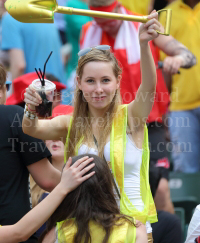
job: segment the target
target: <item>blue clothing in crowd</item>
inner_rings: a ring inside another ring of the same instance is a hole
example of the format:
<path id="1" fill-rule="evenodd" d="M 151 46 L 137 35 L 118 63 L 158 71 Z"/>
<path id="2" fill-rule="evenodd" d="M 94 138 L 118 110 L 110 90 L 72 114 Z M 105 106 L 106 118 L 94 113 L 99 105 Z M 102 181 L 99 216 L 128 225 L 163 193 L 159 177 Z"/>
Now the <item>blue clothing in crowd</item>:
<path id="1" fill-rule="evenodd" d="M 2 21 L 2 44 L 1 49 L 3 50 L 18 49 L 23 50 L 26 63 L 25 73 L 34 72 L 36 68 L 41 68 L 43 71 L 44 64 L 51 51 L 54 51 L 46 66 L 46 72 L 53 74 L 55 76 L 63 83 L 65 82 L 63 65 L 62 64 L 60 49 L 61 47 L 61 41 L 59 35 L 59 33 L 54 24 L 30 23 L 22 23 L 17 21 L 8 14 L 4 14 Z"/>

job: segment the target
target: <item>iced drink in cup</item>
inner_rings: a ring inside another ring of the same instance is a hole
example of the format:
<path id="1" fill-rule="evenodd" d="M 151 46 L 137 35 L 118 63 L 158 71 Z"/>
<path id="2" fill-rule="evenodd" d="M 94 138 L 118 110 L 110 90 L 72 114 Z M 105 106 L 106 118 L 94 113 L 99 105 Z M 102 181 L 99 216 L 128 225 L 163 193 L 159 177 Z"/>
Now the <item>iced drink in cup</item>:
<path id="1" fill-rule="evenodd" d="M 56 85 L 52 82 L 48 80 L 44 79 L 46 85 L 42 86 L 40 79 L 37 79 L 32 82 L 32 86 L 35 91 L 39 94 L 42 99 L 42 103 L 38 106 L 36 106 L 36 111 L 38 118 L 45 119 L 47 119 L 51 117 L 52 115 L 52 107 L 54 95 L 54 90 L 56 89 Z"/>

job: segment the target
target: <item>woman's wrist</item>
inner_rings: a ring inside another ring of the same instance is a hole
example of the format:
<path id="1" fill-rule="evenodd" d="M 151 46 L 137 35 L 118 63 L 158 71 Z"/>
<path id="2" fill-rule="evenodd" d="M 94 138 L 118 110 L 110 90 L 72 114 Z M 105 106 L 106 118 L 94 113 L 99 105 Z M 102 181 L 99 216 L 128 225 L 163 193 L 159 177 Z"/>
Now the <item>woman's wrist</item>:
<path id="1" fill-rule="evenodd" d="M 36 107 L 34 105 L 28 104 L 28 110 L 33 113 L 36 113 Z"/>
<path id="2" fill-rule="evenodd" d="M 56 186 L 56 187 L 62 196 L 63 194 L 64 198 L 70 191 L 66 186 L 67 185 L 63 186 L 61 182 Z"/>
<path id="3" fill-rule="evenodd" d="M 29 119 L 33 120 L 37 117 L 36 110 L 34 110 L 29 107 L 30 105 L 26 103 L 25 106 L 24 111 L 25 117 L 29 118 Z"/>
<path id="4" fill-rule="evenodd" d="M 140 41 L 140 48 L 145 48 L 149 47 L 148 41 Z"/>

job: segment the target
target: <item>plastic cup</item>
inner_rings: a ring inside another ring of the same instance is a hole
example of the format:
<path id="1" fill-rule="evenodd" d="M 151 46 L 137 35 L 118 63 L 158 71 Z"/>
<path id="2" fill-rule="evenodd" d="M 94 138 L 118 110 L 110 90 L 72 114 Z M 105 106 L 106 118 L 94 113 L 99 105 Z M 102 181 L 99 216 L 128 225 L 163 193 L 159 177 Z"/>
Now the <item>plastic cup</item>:
<path id="1" fill-rule="evenodd" d="M 36 106 L 36 111 L 38 118 L 42 119 L 46 119 L 51 118 L 52 114 L 52 107 L 54 96 L 54 92 L 56 88 L 56 85 L 52 82 L 48 80 L 45 79 L 45 84 L 43 87 L 40 80 L 38 79 L 37 79 L 32 82 L 32 86 L 35 91 L 39 94 L 42 99 L 42 103 L 38 106 Z"/>

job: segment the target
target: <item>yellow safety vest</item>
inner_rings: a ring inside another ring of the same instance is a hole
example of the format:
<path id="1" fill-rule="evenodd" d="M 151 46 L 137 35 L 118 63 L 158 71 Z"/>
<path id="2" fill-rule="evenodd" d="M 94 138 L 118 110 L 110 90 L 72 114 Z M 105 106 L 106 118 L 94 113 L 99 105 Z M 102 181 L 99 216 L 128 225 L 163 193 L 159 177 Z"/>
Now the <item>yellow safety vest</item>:
<path id="1" fill-rule="evenodd" d="M 122 225 L 118 226 L 113 226 L 108 242 L 109 243 L 135 243 L 136 235 L 136 230 L 135 226 L 125 221 Z M 67 227 L 64 226 L 65 221 L 59 222 L 57 224 L 58 239 L 58 243 L 73 243 L 74 237 L 77 231 L 77 228 L 74 222 L 74 219 L 70 219 L 70 225 Z M 101 226 L 94 221 L 90 221 L 89 224 L 90 233 L 91 237 L 91 242 L 94 243 L 102 243 L 103 240 L 105 236 L 105 232 L 102 226 Z M 84 241 L 84 240 L 80 242 L 81 243 L 85 242 Z M 121 221 L 118 222 L 121 223 Z"/>
<path id="2" fill-rule="evenodd" d="M 148 221 L 151 223 L 157 222 L 157 214 L 153 198 L 151 192 L 149 182 L 149 156 L 148 133 L 147 127 L 145 124 L 144 131 L 143 151 L 142 158 L 142 163 L 140 171 L 140 189 L 142 200 L 144 204 L 144 209 L 141 211 L 137 210 L 128 198 L 124 190 L 124 161 L 126 149 L 126 139 L 127 117 L 127 105 L 121 105 L 118 110 L 117 114 L 114 119 L 112 126 L 111 132 L 110 147 L 110 154 L 112 171 L 115 178 L 120 189 L 120 213 L 133 217 L 138 220 L 144 224 Z M 69 136 L 71 127 L 71 123 L 68 130 L 66 142 L 66 148 L 67 150 L 69 140 Z M 76 147 L 76 154 L 78 154 L 78 149 L 83 139 L 82 138 Z M 65 163 L 66 161 L 66 151 L 65 153 Z"/>

